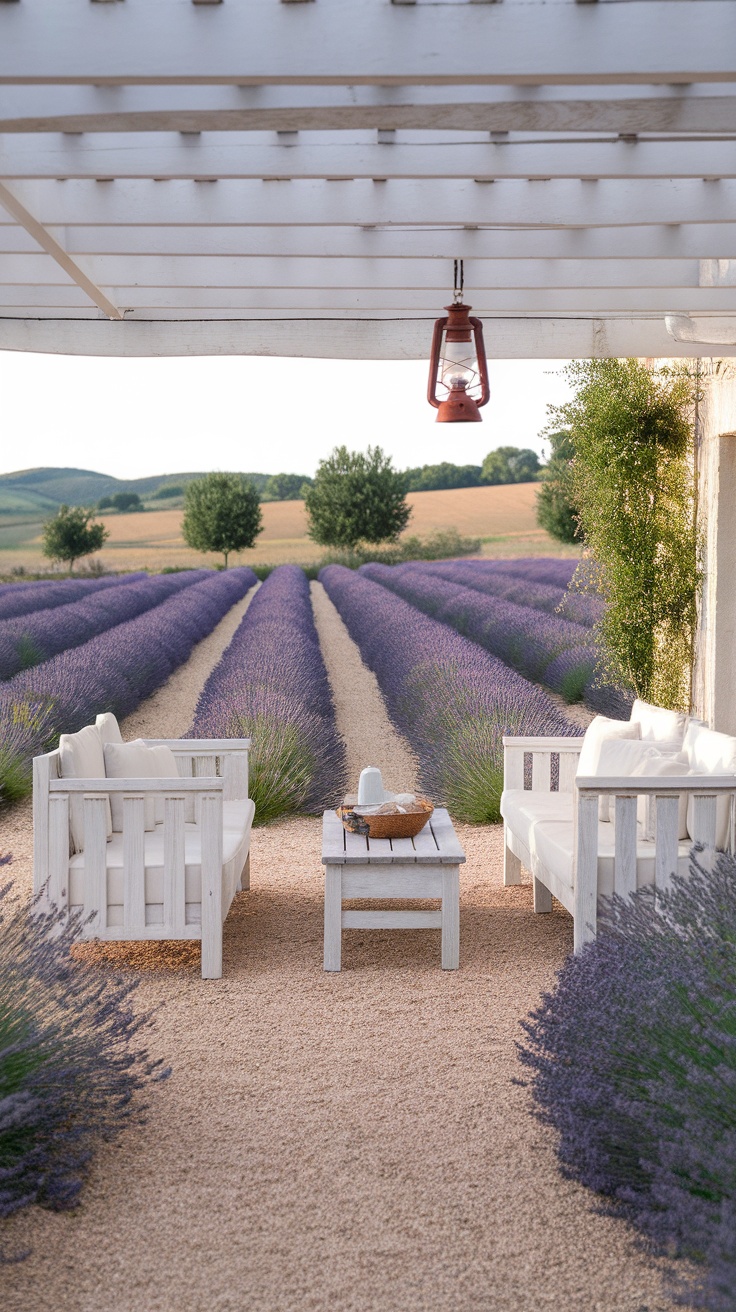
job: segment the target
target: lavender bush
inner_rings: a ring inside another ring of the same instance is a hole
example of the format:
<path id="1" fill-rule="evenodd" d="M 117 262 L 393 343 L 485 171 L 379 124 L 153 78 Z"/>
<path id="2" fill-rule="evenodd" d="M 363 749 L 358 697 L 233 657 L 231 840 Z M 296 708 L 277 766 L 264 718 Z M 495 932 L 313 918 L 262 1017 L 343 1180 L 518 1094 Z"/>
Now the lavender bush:
<path id="1" fill-rule="evenodd" d="M 433 620 L 361 572 L 356 574 L 340 566 L 327 566 L 319 577 L 342 617 L 366 664 L 375 672 L 391 716 L 419 756 L 422 787 L 435 801 L 445 803 L 456 818 L 476 823 L 497 823 L 503 780 L 503 734 L 575 736 L 579 732 L 558 710 L 544 693 L 487 652 L 446 625 Z"/>
<path id="2" fill-rule="evenodd" d="M 185 588 L 195 584 L 208 576 L 208 570 L 201 569 L 170 575 L 146 576 L 123 587 L 109 588 L 81 600 L 0 621 L 0 679 L 7 679 L 20 670 L 42 662 L 59 653 L 81 645 L 94 636 L 143 613 Z"/>
<path id="3" fill-rule="evenodd" d="M 58 581 L 39 581 L 23 584 L 6 585 L 0 594 L 0 621 L 46 609 L 59 607 L 100 592 L 146 578 L 144 571 L 119 576 L 85 579 L 66 579 Z"/>
<path id="4" fill-rule="evenodd" d="M 303 811 L 318 812 L 332 805 L 344 794 L 346 782 L 345 748 L 336 728 L 334 706 L 313 617 L 307 578 L 299 567 L 290 565 L 275 568 L 255 595 L 231 643 L 207 681 L 200 698 L 190 737 L 251 737 L 249 793 L 256 806 L 256 823 L 266 823 L 280 815 Z"/>
<path id="5" fill-rule="evenodd" d="M 736 1297 L 736 860 L 721 853 L 710 859 L 694 854 L 689 879 L 675 879 L 672 893 L 657 894 L 644 889 L 628 902 L 614 901 L 605 916 L 597 940 L 563 965 L 554 988 L 524 1027 L 528 1038 L 519 1055 L 530 1073 L 538 1113 L 556 1132 L 562 1172 L 602 1195 L 613 1210 L 626 1215 L 662 1252 L 684 1256 L 702 1265 L 702 1279 L 685 1297 L 712 1312 L 734 1312 Z"/>
<path id="6" fill-rule="evenodd" d="M 32 757 L 52 746 L 61 732 L 74 732 L 102 710 L 110 710 L 122 718 L 160 686 L 187 659 L 194 645 L 209 633 L 236 601 L 257 581 L 252 571 L 244 567 L 221 573 L 209 573 L 207 577 L 177 593 L 139 617 L 116 626 L 76 648 L 61 653 L 33 669 L 23 671 L 0 686 L 0 800 L 14 800 L 30 790 Z"/>
<path id="7" fill-rule="evenodd" d="M 589 630 L 567 620 L 506 601 L 465 586 L 420 563 L 394 567 L 372 564 L 361 567 L 361 572 L 394 591 L 426 613 L 450 625 L 529 678 L 542 683 L 572 702 L 596 693 L 598 659 L 595 643 Z M 597 690 L 598 709 L 626 706 L 626 699 L 617 691 L 605 686 Z"/>
<path id="8" fill-rule="evenodd" d="M 154 1062 L 137 1042 L 152 1013 L 136 1013 L 131 1001 L 138 982 L 104 975 L 72 954 L 79 923 L 65 920 L 58 912 L 41 916 L 35 904 L 29 909 L 10 897 L 10 885 L 0 890 L 0 1219 L 34 1203 L 60 1211 L 75 1207 L 96 1145 L 141 1120 L 145 1108 L 137 1095 L 169 1074 L 159 1059 Z M 8 856 L 0 858 L 0 865 L 8 864 Z"/>
<path id="9" fill-rule="evenodd" d="M 604 603 L 598 598 L 577 593 L 569 593 L 564 586 L 546 583 L 522 576 L 487 568 L 487 565 L 496 563 L 477 560 L 434 562 L 425 566 L 425 571 L 431 574 L 435 573 L 449 580 L 507 600 L 517 604 L 557 615 L 561 614 L 566 618 L 589 629 L 602 617 Z"/>
<path id="10" fill-rule="evenodd" d="M 576 559 L 564 559 L 552 557 L 528 557 L 504 560 L 493 560 L 488 562 L 488 567 L 496 573 L 516 576 L 537 582 L 567 588 L 579 563 Z"/>

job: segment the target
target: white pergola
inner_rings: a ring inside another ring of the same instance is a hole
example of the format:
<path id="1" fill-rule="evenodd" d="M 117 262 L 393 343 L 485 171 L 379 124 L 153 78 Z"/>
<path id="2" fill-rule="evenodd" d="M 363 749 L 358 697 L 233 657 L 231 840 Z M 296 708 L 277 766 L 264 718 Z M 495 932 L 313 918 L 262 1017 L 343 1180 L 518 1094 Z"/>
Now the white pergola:
<path id="1" fill-rule="evenodd" d="M 450 297 L 454 259 L 464 260 L 466 296 L 484 322 L 489 354 L 499 357 L 736 355 L 736 3 L 732 0 L 173 0 L 0 0 L 0 349 L 119 355 L 256 354 L 402 359 L 427 356 L 432 322 Z"/>

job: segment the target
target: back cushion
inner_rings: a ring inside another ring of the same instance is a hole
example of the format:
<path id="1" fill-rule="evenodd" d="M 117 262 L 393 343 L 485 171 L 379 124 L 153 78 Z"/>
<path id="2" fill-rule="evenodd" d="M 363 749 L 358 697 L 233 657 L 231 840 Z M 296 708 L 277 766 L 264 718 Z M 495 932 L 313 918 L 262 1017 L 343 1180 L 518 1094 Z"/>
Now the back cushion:
<path id="1" fill-rule="evenodd" d="M 102 743 L 95 726 L 86 726 L 74 734 L 61 734 L 59 744 L 61 778 L 73 779 L 104 779 L 106 775 Z M 75 851 L 80 853 L 84 848 L 83 796 L 73 793 L 70 797 L 70 828 L 72 844 Z M 108 839 L 113 830 L 110 803 L 106 797 L 106 824 Z"/>
<path id="2" fill-rule="evenodd" d="M 604 741 L 612 739 L 640 739 L 639 724 L 628 721 L 619 721 L 599 715 L 592 720 L 585 733 L 578 763 L 577 776 L 592 776 L 597 773 L 601 746 Z M 609 821 L 609 800 L 607 796 L 599 798 L 599 820 Z"/>
<path id="3" fill-rule="evenodd" d="M 109 743 L 122 743 L 123 741 L 118 722 L 114 714 L 110 712 L 97 714 L 95 724 L 103 746 Z"/>
<path id="4" fill-rule="evenodd" d="M 631 711 L 630 721 L 640 725 L 640 737 L 644 740 L 653 742 L 666 741 L 676 741 L 682 745 L 689 717 L 683 713 L 664 709 L 636 698 Z"/>
<path id="5" fill-rule="evenodd" d="M 172 750 L 167 745 L 157 745 L 149 749 L 154 760 L 155 772 L 158 777 L 169 779 L 179 779 L 179 774 L 176 759 Z M 162 823 L 164 819 L 164 798 L 158 796 L 155 800 L 155 817 L 156 823 Z"/>
<path id="6" fill-rule="evenodd" d="M 698 774 L 736 774 L 736 738 L 707 728 L 696 722 L 691 722 L 686 733 L 684 746 L 691 769 Z M 729 831 L 730 798 L 728 795 L 717 798 L 716 846 L 723 849 L 728 845 Z M 687 824 L 689 836 L 694 837 L 694 804 L 691 798 L 688 805 Z M 736 792 L 736 777 L 733 785 Z"/>
<path id="7" fill-rule="evenodd" d="M 649 750 L 643 757 L 633 772 L 636 777 L 676 777 L 690 774 L 684 752 L 668 755 L 649 745 Z M 644 841 L 654 841 L 656 834 L 655 807 L 655 799 L 653 794 L 639 796 L 637 806 L 637 818 L 641 828 L 641 836 Z M 687 793 L 678 794 L 678 841 L 688 838 L 687 817 L 688 797 Z"/>
<path id="8" fill-rule="evenodd" d="M 141 739 L 128 743 L 109 743 L 105 745 L 104 752 L 105 772 L 108 778 L 123 779 L 142 779 L 158 777 L 158 772 L 153 752 Z M 124 799 L 121 793 L 111 794 L 112 824 L 114 832 L 123 832 L 123 823 Z M 146 795 L 144 806 L 144 826 L 146 830 L 154 830 L 156 821 L 155 812 L 155 799 L 153 795 Z"/>

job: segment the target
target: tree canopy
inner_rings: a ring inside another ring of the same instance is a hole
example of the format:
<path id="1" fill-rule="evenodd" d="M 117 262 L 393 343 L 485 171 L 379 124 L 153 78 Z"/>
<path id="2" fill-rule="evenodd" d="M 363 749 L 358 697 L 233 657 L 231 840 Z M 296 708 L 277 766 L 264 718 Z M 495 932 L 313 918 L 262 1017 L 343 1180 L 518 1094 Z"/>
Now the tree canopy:
<path id="1" fill-rule="evenodd" d="M 391 459 L 378 447 L 369 447 L 367 453 L 351 452 L 344 445 L 335 448 L 328 458 L 320 462 L 313 485 L 307 489 L 305 497 L 310 537 L 320 545 L 354 549 L 360 541 L 372 544 L 388 541 L 396 541 L 408 522 L 412 511 L 406 502 L 407 476 L 393 469 Z"/>
<path id="2" fill-rule="evenodd" d="M 262 500 L 270 501 L 304 500 L 306 488 L 311 485 L 313 480 L 307 476 L 298 474 L 281 473 L 269 476 L 262 493 Z"/>
<path id="3" fill-rule="evenodd" d="M 56 516 L 46 521 L 43 526 L 42 551 L 48 559 L 68 562 L 70 575 L 75 561 L 101 549 L 110 534 L 104 525 L 94 519 L 95 510 L 61 505 Z"/>
<path id="4" fill-rule="evenodd" d="M 558 540 L 567 543 L 573 543 L 580 537 L 573 485 L 573 465 L 574 449 L 571 435 L 567 429 L 547 434 L 551 450 L 550 459 L 542 471 L 540 487 L 537 496 L 537 520 L 540 526 Z"/>
<path id="5" fill-rule="evenodd" d="M 185 506 L 182 524 L 182 533 L 187 544 L 195 550 L 203 552 L 222 552 L 226 569 L 230 553 L 252 547 L 261 529 L 262 519 L 258 493 L 254 485 L 241 474 L 221 472 L 212 472 L 187 484 L 185 491 Z"/>
<path id="6" fill-rule="evenodd" d="M 481 483 L 493 485 L 517 483 L 534 481 L 538 478 L 541 468 L 539 457 L 535 451 L 511 446 L 503 446 L 490 451 L 483 462 L 481 474 Z"/>

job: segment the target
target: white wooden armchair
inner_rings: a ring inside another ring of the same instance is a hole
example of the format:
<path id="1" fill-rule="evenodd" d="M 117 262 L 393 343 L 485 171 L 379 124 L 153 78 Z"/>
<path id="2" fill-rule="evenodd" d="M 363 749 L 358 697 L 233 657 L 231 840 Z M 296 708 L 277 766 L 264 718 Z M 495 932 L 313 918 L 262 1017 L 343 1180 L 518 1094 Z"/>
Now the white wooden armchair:
<path id="1" fill-rule="evenodd" d="M 174 753 L 177 777 L 109 778 L 100 772 L 94 777 L 63 777 L 60 748 L 34 759 L 33 797 L 34 841 L 34 887 L 45 903 L 70 912 L 81 912 L 82 935 L 105 940 L 164 939 L 202 939 L 202 978 L 219 978 L 222 973 L 222 926 L 236 891 L 249 886 L 249 844 L 255 804 L 248 798 L 248 740 L 144 740 L 147 746 L 165 746 Z M 122 798 L 120 830 L 111 830 L 110 797 Z M 155 800 L 155 823 L 149 823 L 151 798 Z M 80 733 L 90 735 L 93 725 Z"/>

